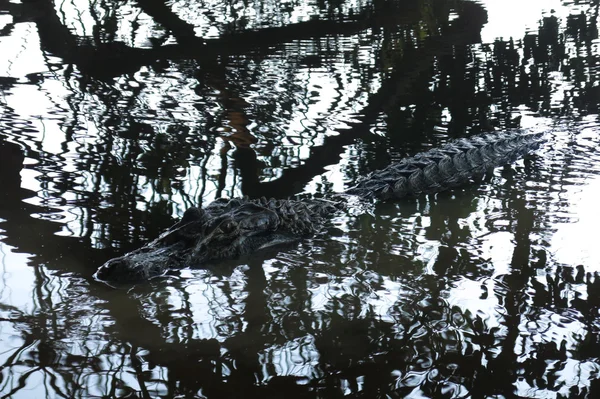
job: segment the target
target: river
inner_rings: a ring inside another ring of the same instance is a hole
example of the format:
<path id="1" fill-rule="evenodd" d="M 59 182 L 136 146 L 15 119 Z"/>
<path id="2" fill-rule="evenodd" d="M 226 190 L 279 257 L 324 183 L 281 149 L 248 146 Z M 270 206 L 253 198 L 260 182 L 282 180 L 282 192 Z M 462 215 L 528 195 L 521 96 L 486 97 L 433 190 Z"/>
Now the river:
<path id="1" fill-rule="evenodd" d="M 173 0 L 105 1 L 0 1 L 0 398 L 510 398 L 600 398 L 600 245 L 600 151 L 600 49 L 598 0 L 537 0 L 277 1 Z M 367 173 L 454 139 L 490 131 L 517 128 L 544 133 L 545 144 L 524 159 L 496 170 L 487 181 L 448 192 L 343 212 L 317 235 L 292 245 L 199 269 L 183 269 L 144 283 L 113 288 L 91 278 L 98 266 L 158 236 L 191 206 L 237 196 L 281 198 L 339 192 Z"/>

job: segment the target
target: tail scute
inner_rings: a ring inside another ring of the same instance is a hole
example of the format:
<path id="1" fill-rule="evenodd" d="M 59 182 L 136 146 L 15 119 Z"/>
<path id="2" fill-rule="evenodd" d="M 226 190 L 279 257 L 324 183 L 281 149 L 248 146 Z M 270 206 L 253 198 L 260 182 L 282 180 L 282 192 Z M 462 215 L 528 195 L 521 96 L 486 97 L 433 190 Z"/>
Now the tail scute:
<path id="1" fill-rule="evenodd" d="M 439 148 L 420 153 L 373 173 L 345 192 L 367 198 L 389 199 L 435 193 L 466 184 L 477 178 L 482 177 L 496 167 L 512 163 L 527 154 L 537 149 L 544 140 L 543 133 L 526 134 L 517 131 L 513 132 L 492 133 L 455 140 Z"/>

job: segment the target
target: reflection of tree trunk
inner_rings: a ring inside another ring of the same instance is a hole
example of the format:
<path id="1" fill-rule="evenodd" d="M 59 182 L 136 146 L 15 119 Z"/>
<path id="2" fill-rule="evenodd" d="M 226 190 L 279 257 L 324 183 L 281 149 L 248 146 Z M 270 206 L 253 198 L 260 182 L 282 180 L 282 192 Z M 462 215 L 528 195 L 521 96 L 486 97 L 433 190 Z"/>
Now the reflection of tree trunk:
<path id="1" fill-rule="evenodd" d="M 256 384 L 256 378 L 262 374 L 260 367 L 258 356 L 265 347 L 266 343 L 263 336 L 266 332 L 265 328 L 271 320 L 265 292 L 267 282 L 262 265 L 262 261 L 258 259 L 250 262 L 247 272 L 247 283 L 246 290 L 248 294 L 245 301 L 244 316 L 246 327 L 244 331 L 227 340 L 225 345 L 235 362 L 236 368 L 232 372 L 230 378 L 233 384 L 249 388 Z"/>
<path id="2" fill-rule="evenodd" d="M 516 378 L 515 372 L 518 366 L 518 356 L 515 352 L 518 339 L 520 334 L 519 327 L 526 304 L 527 288 L 533 272 L 530 262 L 531 243 L 530 236 L 534 226 L 534 210 L 527 208 L 526 201 L 522 198 L 516 198 L 507 205 L 509 212 L 514 212 L 514 219 L 516 223 L 514 237 L 514 249 L 511 261 L 511 270 L 509 274 L 504 276 L 503 281 L 506 287 L 506 296 L 497 298 L 503 306 L 506 312 L 503 318 L 503 323 L 508 331 L 503 339 L 501 352 L 497 357 L 490 359 L 487 368 L 490 378 L 480 378 L 476 380 L 479 386 L 474 388 L 474 396 L 478 397 L 480 393 L 490 394 L 494 393 L 508 395 L 512 394 L 515 389 L 514 385 Z"/>
<path id="3" fill-rule="evenodd" d="M 237 92 L 233 86 L 228 83 L 224 64 L 216 62 L 204 63 L 204 67 L 201 71 L 203 84 L 218 92 L 217 99 L 225 110 L 223 118 L 226 119 L 218 126 L 221 130 L 219 133 L 222 139 L 232 142 L 238 148 L 247 148 L 258 140 L 248 131 L 247 126 L 251 123 L 246 111 L 248 104 Z"/>
<path id="4" fill-rule="evenodd" d="M 24 156 L 19 146 L 12 143 L 2 141 L 2 136 L 0 136 L 0 187 L 2 187 L 2 191 L 0 193 L 0 205 L 5 209 L 11 209 L 3 202 L 8 201 L 8 197 L 13 193 L 18 191 L 20 187 L 20 172 L 23 167 Z"/>

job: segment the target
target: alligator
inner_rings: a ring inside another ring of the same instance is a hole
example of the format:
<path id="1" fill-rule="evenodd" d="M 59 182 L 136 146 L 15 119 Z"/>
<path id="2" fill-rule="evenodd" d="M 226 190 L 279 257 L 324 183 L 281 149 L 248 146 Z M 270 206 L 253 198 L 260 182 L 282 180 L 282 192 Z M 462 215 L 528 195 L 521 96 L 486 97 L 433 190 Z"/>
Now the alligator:
<path id="1" fill-rule="evenodd" d="M 541 133 L 525 133 L 517 131 L 489 133 L 451 141 L 439 148 L 434 148 L 392 164 L 361 179 L 351 188 L 324 198 L 258 199 L 242 198 L 218 199 L 204 207 L 192 207 L 186 210 L 181 219 L 157 238 L 138 249 L 108 261 L 96 271 L 93 278 L 108 284 L 137 282 L 163 275 L 171 270 L 189 267 L 198 267 L 221 260 L 235 258 L 277 245 L 296 242 L 320 231 L 335 214 L 344 210 L 356 199 L 361 202 L 385 201 L 438 193 L 484 179 L 497 167 L 509 164 L 538 148 L 544 140 Z"/>

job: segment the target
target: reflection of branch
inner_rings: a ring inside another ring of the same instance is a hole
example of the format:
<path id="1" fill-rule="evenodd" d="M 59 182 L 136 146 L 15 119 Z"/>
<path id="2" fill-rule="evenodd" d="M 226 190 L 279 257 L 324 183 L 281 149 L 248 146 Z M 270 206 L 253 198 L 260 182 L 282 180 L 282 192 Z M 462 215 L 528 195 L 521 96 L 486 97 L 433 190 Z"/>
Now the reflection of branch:
<path id="1" fill-rule="evenodd" d="M 515 223 L 514 239 L 515 243 L 511 264 L 511 271 L 503 277 L 503 284 L 506 288 L 506 294 L 497 299 L 503 304 L 505 311 L 502 324 L 506 327 L 506 334 L 501 345 L 502 350 L 498 356 L 488 360 L 488 372 L 493 370 L 494 382 L 492 386 L 478 386 L 478 389 L 482 389 L 487 393 L 496 393 L 511 392 L 514 387 L 514 367 L 506 368 L 506 365 L 517 365 L 517 357 L 515 350 L 520 333 L 519 327 L 524 306 L 524 294 L 534 271 L 530 264 L 531 240 L 530 235 L 534 227 L 534 212 L 527 207 L 527 202 L 521 198 L 514 198 L 509 204 L 507 208 L 513 216 Z"/>
<path id="2" fill-rule="evenodd" d="M 142 394 L 142 398 L 149 398 L 151 397 L 146 386 L 144 379 L 144 374 L 141 363 L 137 355 L 137 349 L 138 349 L 136 345 L 132 345 L 130 349 L 130 360 L 135 373 L 136 381 L 137 379 Z"/>
<path id="3" fill-rule="evenodd" d="M 443 38 L 439 37 L 432 38 L 423 47 L 404 57 L 407 61 L 395 67 L 394 73 L 388 78 L 384 80 L 378 92 L 370 96 L 367 104 L 361 112 L 360 122 L 352 125 L 349 129 L 338 131 L 339 135 L 326 137 L 322 146 L 310 148 L 310 154 L 302 166 L 292 169 L 285 169 L 277 180 L 266 182 L 259 182 L 258 164 L 255 153 L 251 150 L 239 149 L 236 154 L 239 169 L 243 179 L 242 190 L 244 194 L 253 197 L 286 197 L 294 194 L 301 190 L 307 182 L 324 171 L 326 166 L 336 163 L 344 147 L 353 143 L 357 138 L 367 136 L 370 125 L 375 121 L 377 117 L 391 105 L 396 103 L 403 97 L 409 95 L 409 89 L 417 76 L 429 68 L 434 58 L 454 50 L 455 46 L 468 44 L 479 37 L 474 33 L 480 31 L 486 20 L 485 11 L 478 5 L 474 3 L 468 3 L 464 5 L 464 14 L 452 23 L 456 25 L 462 23 L 467 25 L 455 29 L 449 28 Z"/>
<path id="4" fill-rule="evenodd" d="M 51 0 L 35 0 L 22 7 L 30 13 L 37 26 L 42 46 L 50 52 L 63 58 L 65 62 L 77 65 L 81 71 L 91 76 L 102 78 L 108 78 L 136 71 L 142 66 L 161 59 L 212 59 L 221 54 L 237 54 L 259 49 L 267 50 L 290 41 L 321 37 L 329 35 L 346 35 L 355 34 L 371 27 L 394 27 L 401 23 L 416 21 L 410 14 L 401 9 L 394 9 L 392 15 L 379 15 L 370 16 L 366 11 L 351 21 L 342 21 L 314 20 L 277 27 L 264 28 L 259 30 L 224 34 L 218 39 L 205 40 L 192 36 L 192 27 L 181 20 L 159 1 L 147 0 L 142 4 L 144 9 L 162 23 L 176 35 L 180 43 L 175 45 L 167 45 L 151 49 L 132 48 L 122 43 L 115 42 L 102 44 L 97 47 L 79 44 L 80 40 L 63 25 L 57 15 Z"/>
<path id="5" fill-rule="evenodd" d="M 157 22 L 170 31 L 172 35 L 176 38 L 179 44 L 202 46 L 204 45 L 204 40 L 200 39 L 195 36 L 194 26 L 187 23 L 179 18 L 166 3 L 165 1 L 159 0 L 138 0 L 138 4 L 143 11 L 150 16 Z"/>

